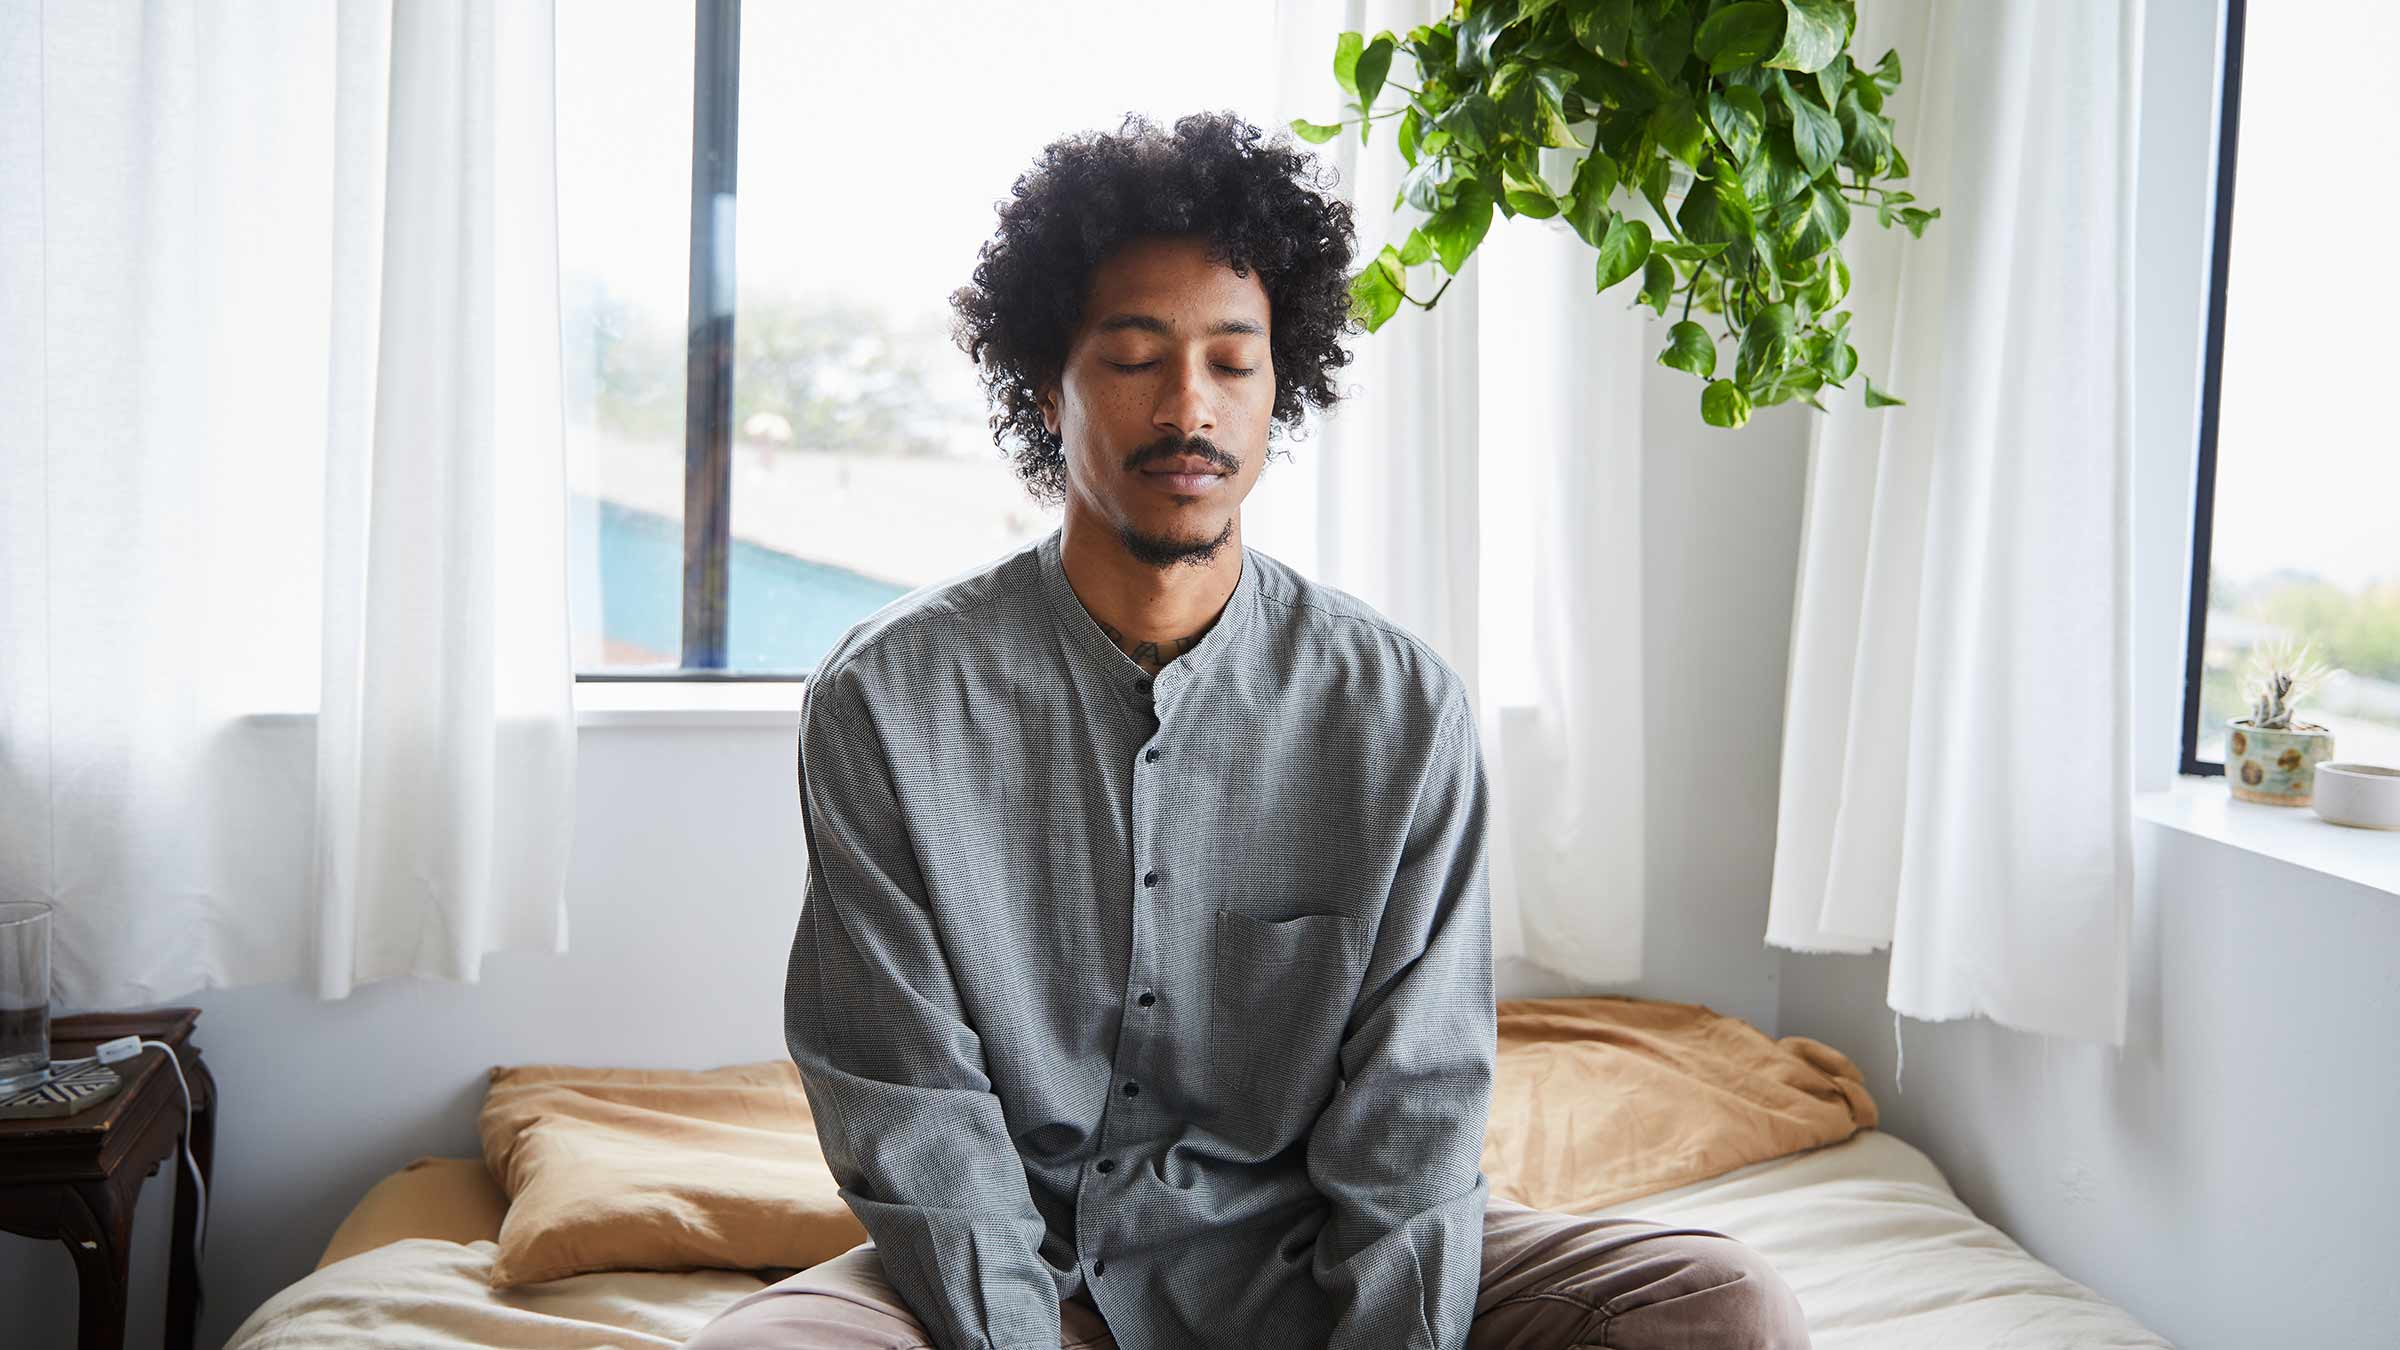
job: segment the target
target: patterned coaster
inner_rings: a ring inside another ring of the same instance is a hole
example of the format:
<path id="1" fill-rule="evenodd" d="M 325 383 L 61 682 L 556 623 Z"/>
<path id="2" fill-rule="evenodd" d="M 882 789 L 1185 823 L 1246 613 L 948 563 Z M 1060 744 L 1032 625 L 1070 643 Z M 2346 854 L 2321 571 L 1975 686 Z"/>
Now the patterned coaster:
<path id="1" fill-rule="evenodd" d="M 113 1095 L 122 1087 L 124 1080 L 112 1066 L 90 1063 L 63 1070 L 54 1069 L 49 1081 L 0 1098 L 0 1120 L 67 1116 L 75 1114 Z"/>

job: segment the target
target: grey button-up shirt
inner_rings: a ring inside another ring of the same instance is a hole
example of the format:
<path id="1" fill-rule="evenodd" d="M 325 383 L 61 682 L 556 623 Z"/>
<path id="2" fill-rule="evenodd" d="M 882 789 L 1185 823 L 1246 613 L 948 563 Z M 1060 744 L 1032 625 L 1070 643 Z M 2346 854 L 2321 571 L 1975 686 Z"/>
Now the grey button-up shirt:
<path id="1" fill-rule="evenodd" d="M 787 972 L 786 1030 L 830 1168 L 897 1290 L 941 1350 L 1058 1350 L 1061 1300 L 1082 1296 L 1101 1312 L 1122 1350 L 1458 1350 L 1478 1297 L 1487 1180 L 1479 1167 L 1497 1046 L 1485 853 L 1488 799 L 1474 722 L 1460 677 L 1426 645 L 1359 601 L 1246 546 L 1238 586 L 1201 642 L 1152 677 L 1109 641 L 1069 586 L 1056 531 L 980 570 L 911 592 L 847 631 L 817 668 L 804 696 L 798 767 L 810 877 Z"/>

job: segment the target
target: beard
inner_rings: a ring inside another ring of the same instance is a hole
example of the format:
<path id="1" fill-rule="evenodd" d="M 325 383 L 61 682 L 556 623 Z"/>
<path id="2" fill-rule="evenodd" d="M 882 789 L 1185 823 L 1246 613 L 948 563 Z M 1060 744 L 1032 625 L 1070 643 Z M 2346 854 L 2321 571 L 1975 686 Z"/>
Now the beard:
<path id="1" fill-rule="evenodd" d="M 1146 565 L 1163 570 L 1177 565 L 1204 566 L 1213 561 L 1222 547 L 1232 538 L 1235 520 L 1229 515 L 1222 527 L 1212 538 L 1191 539 L 1148 533 L 1128 524 L 1120 524 L 1117 533 L 1120 543 L 1132 557 Z"/>

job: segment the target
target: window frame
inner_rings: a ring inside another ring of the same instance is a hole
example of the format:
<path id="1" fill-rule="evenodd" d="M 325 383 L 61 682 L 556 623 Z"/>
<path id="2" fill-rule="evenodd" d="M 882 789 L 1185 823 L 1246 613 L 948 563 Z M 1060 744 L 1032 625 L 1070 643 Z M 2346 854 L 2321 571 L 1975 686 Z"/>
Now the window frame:
<path id="1" fill-rule="evenodd" d="M 2227 294 L 2231 249 L 2246 0 L 2225 0 L 2210 275 L 2204 344 L 2193 505 L 2194 515 L 2187 623 L 2180 773 L 2202 777 L 2221 777 L 2226 773 L 2224 762 L 2200 759 L 2198 747 L 2209 587 L 2213 541 L 2213 517 Z"/>

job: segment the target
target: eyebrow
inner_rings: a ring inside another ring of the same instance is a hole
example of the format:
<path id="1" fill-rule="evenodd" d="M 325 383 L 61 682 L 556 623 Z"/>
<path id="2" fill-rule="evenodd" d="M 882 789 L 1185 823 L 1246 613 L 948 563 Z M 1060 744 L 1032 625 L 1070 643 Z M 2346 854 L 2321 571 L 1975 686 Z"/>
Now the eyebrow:
<path id="1" fill-rule="evenodd" d="M 1095 331 L 1104 333 L 1130 329 L 1148 332 L 1163 336 L 1172 336 L 1172 327 L 1164 321 L 1152 315 L 1136 313 L 1115 313 L 1100 321 L 1095 327 Z M 1207 330 L 1209 335 L 1266 335 L 1266 329 L 1255 322 L 1244 319 L 1221 319 Z"/>

